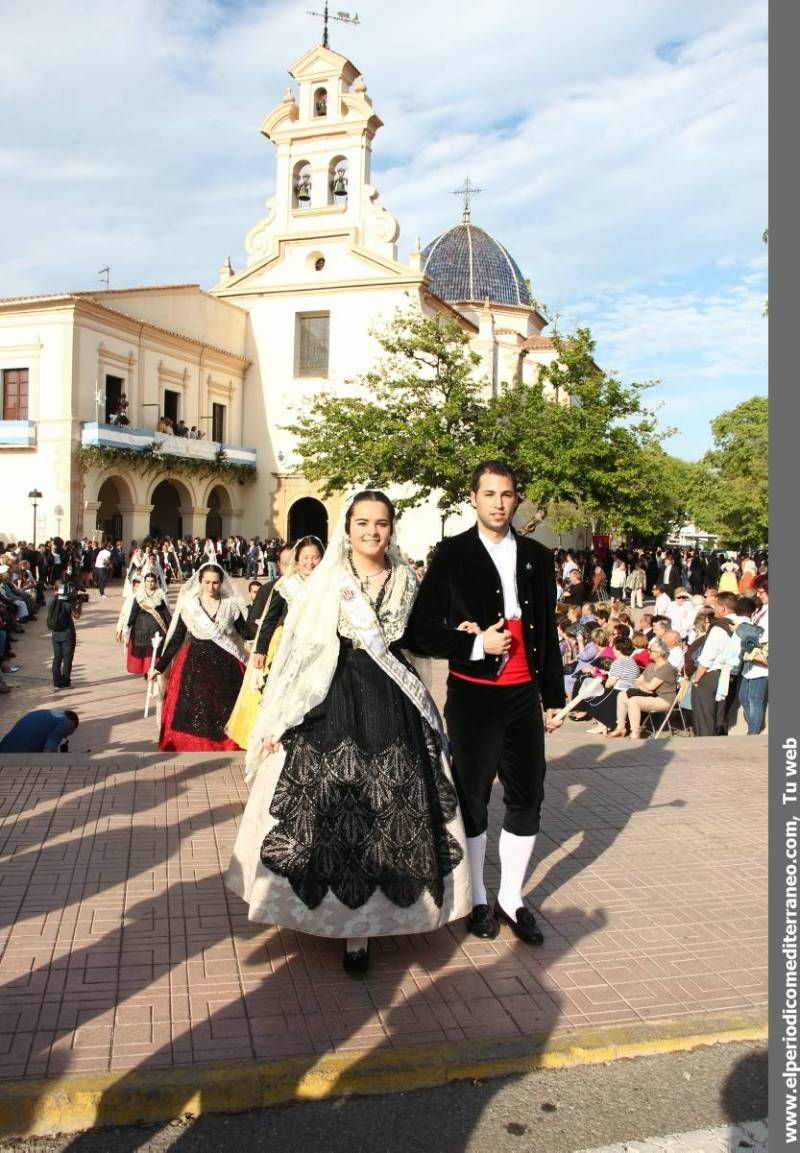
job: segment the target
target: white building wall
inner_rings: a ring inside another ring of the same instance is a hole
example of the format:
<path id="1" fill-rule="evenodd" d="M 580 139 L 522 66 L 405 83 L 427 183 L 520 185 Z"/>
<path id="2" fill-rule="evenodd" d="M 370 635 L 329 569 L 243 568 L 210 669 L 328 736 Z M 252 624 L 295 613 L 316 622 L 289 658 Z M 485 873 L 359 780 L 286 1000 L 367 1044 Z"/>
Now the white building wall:
<path id="1" fill-rule="evenodd" d="M 29 419 L 35 423 L 36 447 L 25 448 L 0 447 L 0 540 L 31 539 L 33 524 L 33 512 L 27 493 L 36 488 L 44 494 L 37 513 L 37 541 L 55 533 L 68 531 L 74 498 L 72 487 L 72 456 L 78 424 L 73 418 L 72 391 L 73 330 L 71 308 L 67 307 L 45 314 L 20 311 L 12 315 L 0 315 L 0 369 L 29 368 Z"/>

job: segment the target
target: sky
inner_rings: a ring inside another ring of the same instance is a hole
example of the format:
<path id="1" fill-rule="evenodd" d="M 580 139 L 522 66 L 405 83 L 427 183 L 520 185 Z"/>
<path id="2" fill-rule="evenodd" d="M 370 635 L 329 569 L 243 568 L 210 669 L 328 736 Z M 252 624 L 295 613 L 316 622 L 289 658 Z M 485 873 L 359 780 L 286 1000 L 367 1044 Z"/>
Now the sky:
<path id="1" fill-rule="evenodd" d="M 543 0 L 403 0 L 351 0 L 359 25 L 331 24 L 331 46 L 360 68 L 383 127 L 374 140 L 372 177 L 384 204 L 400 221 L 399 257 L 405 261 L 417 235 L 424 244 L 459 221 L 462 201 L 451 193 L 468 177 L 484 191 L 473 200 L 472 220 L 507 246 L 562 334 L 579 325 L 592 329 L 598 363 L 627 382 L 656 381 L 645 400 L 657 410 L 667 452 L 694 460 L 711 446 L 710 420 L 767 388 L 767 249 L 761 237 L 767 224 L 767 0 L 562 0 L 557 6 Z M 321 22 L 305 11 L 323 7 L 321 0 L 41 0 L 29 5 L 0 0 L 5 59 L 0 74 L 0 296 L 94 289 L 100 268 L 110 266 L 112 288 L 175 282 L 212 287 L 228 254 L 237 270 L 244 266 L 244 238 L 274 191 L 275 150 L 258 130 L 291 81 L 286 69 L 321 38 Z"/>

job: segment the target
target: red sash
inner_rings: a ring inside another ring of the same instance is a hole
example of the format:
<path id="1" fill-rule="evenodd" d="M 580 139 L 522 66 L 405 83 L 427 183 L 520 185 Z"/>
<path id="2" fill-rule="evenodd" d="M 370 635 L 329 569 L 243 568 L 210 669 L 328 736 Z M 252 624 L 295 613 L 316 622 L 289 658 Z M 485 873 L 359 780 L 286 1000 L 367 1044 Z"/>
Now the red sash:
<path id="1" fill-rule="evenodd" d="M 494 686 L 500 686 L 518 684 L 530 682 L 533 678 L 529 668 L 523 638 L 523 621 L 518 618 L 506 619 L 505 627 L 512 635 L 511 645 L 508 656 L 499 676 L 495 679 L 473 677 L 451 670 L 450 675 L 469 682 Z"/>

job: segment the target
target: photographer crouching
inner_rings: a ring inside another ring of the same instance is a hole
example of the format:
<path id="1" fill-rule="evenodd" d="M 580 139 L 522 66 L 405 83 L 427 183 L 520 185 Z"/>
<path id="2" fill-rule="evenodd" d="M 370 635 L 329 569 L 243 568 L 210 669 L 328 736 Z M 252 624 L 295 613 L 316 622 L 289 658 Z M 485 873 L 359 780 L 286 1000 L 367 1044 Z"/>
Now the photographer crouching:
<path id="1" fill-rule="evenodd" d="M 80 617 L 83 605 L 88 599 L 88 593 L 80 590 L 70 582 L 66 582 L 58 587 L 48 606 L 47 617 L 47 625 L 50 630 L 53 653 L 52 674 L 54 689 L 71 688 L 71 673 L 76 643 L 76 634 L 75 623 Z"/>
<path id="2" fill-rule="evenodd" d="M 24 715 L 0 740 L 0 753 L 69 752 L 68 738 L 79 726 L 79 716 L 72 710 L 35 710 Z"/>

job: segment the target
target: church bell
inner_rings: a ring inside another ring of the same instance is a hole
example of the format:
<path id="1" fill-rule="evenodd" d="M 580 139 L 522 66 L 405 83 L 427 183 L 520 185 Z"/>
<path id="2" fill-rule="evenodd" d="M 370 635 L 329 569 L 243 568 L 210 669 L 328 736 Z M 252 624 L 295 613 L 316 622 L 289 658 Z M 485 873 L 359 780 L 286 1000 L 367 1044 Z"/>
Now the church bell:
<path id="1" fill-rule="evenodd" d="M 296 194 L 298 202 L 308 203 L 311 199 L 311 180 L 308 174 L 300 177 L 296 185 Z"/>
<path id="2" fill-rule="evenodd" d="M 347 177 L 345 168 L 338 168 L 334 173 L 331 186 L 333 195 L 341 197 L 347 195 Z"/>

